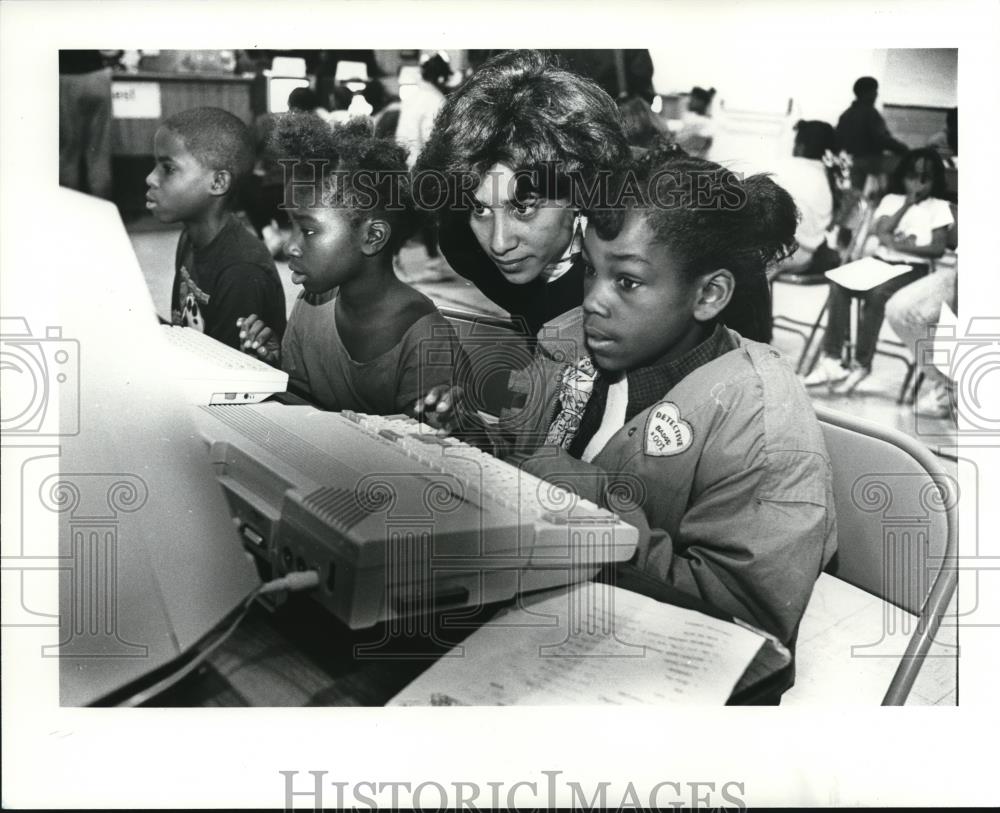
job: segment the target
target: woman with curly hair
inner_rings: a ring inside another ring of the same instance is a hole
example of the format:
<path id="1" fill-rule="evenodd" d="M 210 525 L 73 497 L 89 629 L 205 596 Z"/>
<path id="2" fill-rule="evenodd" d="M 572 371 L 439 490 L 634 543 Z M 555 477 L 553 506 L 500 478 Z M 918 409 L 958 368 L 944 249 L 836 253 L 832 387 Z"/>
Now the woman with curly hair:
<path id="1" fill-rule="evenodd" d="M 451 266 L 535 335 L 545 323 L 582 304 L 583 272 L 579 254 L 582 233 L 580 206 L 601 175 L 628 158 L 629 151 L 616 103 L 594 82 L 561 68 L 536 51 L 510 51 L 493 57 L 446 99 L 429 140 L 415 164 L 414 192 L 418 205 L 435 210 L 440 222 L 440 248 Z"/>

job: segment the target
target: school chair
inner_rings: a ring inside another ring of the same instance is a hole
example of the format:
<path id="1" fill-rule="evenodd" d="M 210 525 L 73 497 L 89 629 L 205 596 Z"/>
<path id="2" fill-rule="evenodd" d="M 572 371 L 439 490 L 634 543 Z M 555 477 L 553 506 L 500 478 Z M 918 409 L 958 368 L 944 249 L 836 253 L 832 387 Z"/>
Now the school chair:
<path id="1" fill-rule="evenodd" d="M 848 246 L 843 252 L 844 264 L 872 255 L 877 245 L 877 236 L 873 234 L 874 216 L 880 200 L 863 196 L 859 204 L 860 210 L 859 223 Z M 894 358 L 906 365 L 904 379 L 897 398 L 897 404 L 903 404 L 914 373 L 915 366 L 912 358 L 904 352 L 907 347 L 898 339 L 879 337 L 875 353 Z M 828 309 L 829 296 L 814 323 L 796 367 L 797 374 L 808 375 L 818 361 L 822 343 L 814 340 L 819 332 Z M 861 310 L 861 300 L 867 290 L 848 291 L 851 296 L 851 316 L 849 332 L 843 349 L 849 358 L 853 356 Z"/>
<path id="2" fill-rule="evenodd" d="M 821 329 L 825 329 L 824 318 L 828 312 L 829 300 L 829 295 L 813 322 L 804 326 L 810 329 L 795 367 L 795 373 L 807 376 L 812 370 L 818 359 L 820 351 L 820 344 L 816 339 Z M 860 258 L 859 244 L 863 246 L 870 228 L 870 213 L 872 209 L 864 214 L 848 246 L 841 251 L 842 257 L 842 265 Z M 824 274 L 808 284 L 825 284 L 829 286 L 830 282 Z M 849 352 L 853 349 L 853 320 L 852 329 L 846 345 Z M 794 280 L 787 280 L 795 284 Z"/>
<path id="3" fill-rule="evenodd" d="M 848 214 L 844 216 L 850 225 L 850 239 L 847 244 L 840 248 L 841 264 L 845 264 L 861 258 L 869 240 L 873 217 L 880 198 L 879 186 L 874 176 L 868 176 L 862 191 L 853 198 Z M 795 367 L 796 374 L 808 375 L 817 361 L 819 353 L 819 344 L 814 342 L 819 332 L 824 326 L 823 321 L 828 309 L 828 297 L 813 322 L 809 323 L 780 316 L 781 324 L 776 319 L 775 327 L 792 330 L 805 338 L 804 345 Z M 824 274 L 805 279 L 787 274 L 778 276 L 775 280 L 800 285 L 830 284 Z M 809 330 L 807 335 L 794 328 L 788 328 L 784 323 L 791 323 Z M 845 225 L 835 225 L 839 237 Z M 836 202 L 837 208 L 846 203 L 839 197 Z M 853 331 L 849 340 L 848 348 L 853 347 Z"/>
<path id="4" fill-rule="evenodd" d="M 799 286 L 813 286 L 829 284 L 823 272 L 844 262 L 845 252 L 844 248 L 828 249 L 822 243 L 816 252 L 827 252 L 828 256 L 816 253 L 808 267 L 798 270 L 783 270 L 770 278 L 772 293 L 779 284 Z M 772 328 L 796 334 L 804 343 L 795 368 L 796 374 L 800 373 L 805 356 L 814 339 L 826 310 L 826 303 L 815 320 L 810 322 L 782 314 L 773 313 Z M 849 206 L 848 198 L 838 182 L 836 169 L 826 166 L 827 179 L 832 193 L 833 211 L 831 222 L 827 228 L 827 238 L 832 237 L 839 242 L 842 226 L 843 211 L 851 211 L 853 217 L 859 217 L 863 209 Z"/>
<path id="5" fill-rule="evenodd" d="M 512 333 L 516 334 L 521 332 L 520 325 L 511 318 L 488 315 L 453 308 L 441 307 L 438 311 L 459 331 L 466 331 L 475 328 L 490 328 L 493 332 Z"/>
<path id="6" fill-rule="evenodd" d="M 827 307 L 825 299 L 822 309 L 814 321 L 809 322 L 782 314 L 773 314 L 772 321 L 772 328 L 793 333 L 803 340 L 803 348 L 796 363 L 795 372 L 799 374 L 807 351 L 811 345 L 819 329 Z M 784 271 L 777 274 L 771 281 L 772 293 L 779 284 L 809 287 L 819 285 L 829 285 L 824 273 L 807 273 L 803 271 Z"/>
<path id="7" fill-rule="evenodd" d="M 957 483 L 925 447 L 898 431 L 817 405 L 816 409 L 832 464 L 834 497 L 838 528 L 838 551 L 817 584 L 800 628 L 797 656 L 801 684 L 786 693 L 783 702 L 812 704 L 860 701 L 864 687 L 891 674 L 881 705 L 903 705 L 921 669 L 957 587 Z M 876 611 L 867 613 L 868 627 L 860 626 L 861 607 L 871 608 L 874 601 Z M 873 686 L 880 694 L 884 682 Z M 881 623 L 870 623 L 881 614 Z"/>

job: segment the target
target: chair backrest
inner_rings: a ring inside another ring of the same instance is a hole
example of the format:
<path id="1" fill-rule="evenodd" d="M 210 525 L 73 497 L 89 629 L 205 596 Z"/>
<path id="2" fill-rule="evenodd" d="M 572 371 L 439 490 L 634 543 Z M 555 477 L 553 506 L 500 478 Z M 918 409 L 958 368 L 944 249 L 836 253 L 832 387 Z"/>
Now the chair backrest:
<path id="1" fill-rule="evenodd" d="M 863 197 L 861 202 L 862 212 L 859 224 L 849 246 L 845 252 L 845 262 L 850 262 L 873 254 L 877 246 L 876 236 L 873 232 L 874 222 L 874 215 L 881 199 L 880 194 L 870 197 Z"/>
<path id="2" fill-rule="evenodd" d="M 954 566 L 945 565 L 956 553 L 958 482 L 946 473 L 930 451 L 901 432 L 818 406 L 817 411 L 832 464 L 834 497 L 838 526 L 838 552 L 828 569 L 832 574 L 916 616 L 926 611 L 929 595 L 942 578 L 955 575 Z"/>
<path id="3" fill-rule="evenodd" d="M 918 675 L 957 586 L 957 483 L 926 448 L 898 431 L 818 406 L 816 410 L 832 462 L 834 495 L 838 526 L 838 552 L 827 571 L 851 584 L 868 591 L 919 618 L 883 699 L 883 705 L 903 705 Z M 895 626 L 894 620 L 887 615 L 884 624 Z M 900 619 L 900 629 L 908 629 L 907 621 Z"/>

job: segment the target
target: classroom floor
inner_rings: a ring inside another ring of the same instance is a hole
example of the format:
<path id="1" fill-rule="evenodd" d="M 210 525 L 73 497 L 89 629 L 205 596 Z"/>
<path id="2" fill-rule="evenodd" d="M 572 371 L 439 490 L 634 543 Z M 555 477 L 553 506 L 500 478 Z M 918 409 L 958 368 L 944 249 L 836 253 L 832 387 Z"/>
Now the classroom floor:
<path id="1" fill-rule="evenodd" d="M 953 445 L 954 421 L 917 415 L 912 405 L 898 405 L 897 399 L 905 372 L 904 362 L 877 354 L 872 373 L 851 396 L 834 395 L 822 389 L 810 393 L 817 402 L 902 431 L 928 446 L 934 452 Z M 497 316 L 507 315 L 486 298 L 470 283 L 456 275 L 441 258 L 429 260 L 422 245 L 412 242 L 401 250 L 397 263 L 397 273 L 441 306 Z M 169 316 L 175 250 L 180 229 L 162 226 L 150 217 L 143 217 L 126 224 L 157 311 L 162 316 Z M 909 698 L 907 705 L 955 705 L 957 701 L 956 629 L 952 626 L 942 628 Z M 778 284 L 774 292 L 774 313 L 811 323 L 822 308 L 826 297 L 826 287 Z M 794 363 L 802 351 L 804 337 L 776 328 L 773 345 Z M 278 262 L 277 266 L 285 291 L 287 306 L 290 311 L 300 289 L 291 282 L 287 262 Z M 880 338 L 895 338 L 886 324 Z M 947 470 L 952 470 L 953 461 L 946 458 L 941 460 Z"/>

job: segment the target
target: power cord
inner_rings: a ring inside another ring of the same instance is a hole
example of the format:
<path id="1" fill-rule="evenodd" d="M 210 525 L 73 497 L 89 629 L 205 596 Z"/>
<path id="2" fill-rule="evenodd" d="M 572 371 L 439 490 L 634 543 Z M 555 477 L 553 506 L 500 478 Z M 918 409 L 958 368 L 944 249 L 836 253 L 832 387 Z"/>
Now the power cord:
<path id="1" fill-rule="evenodd" d="M 135 707 L 144 703 L 177 683 L 202 665 L 230 636 L 244 619 L 256 599 L 260 596 L 281 591 L 296 592 L 311 589 L 319 585 L 319 573 L 313 570 L 290 573 L 282 577 L 262 584 L 245 599 L 241 610 L 233 622 L 210 643 L 194 658 L 180 669 L 159 681 L 152 686 L 130 697 L 118 704 L 121 707 Z"/>

